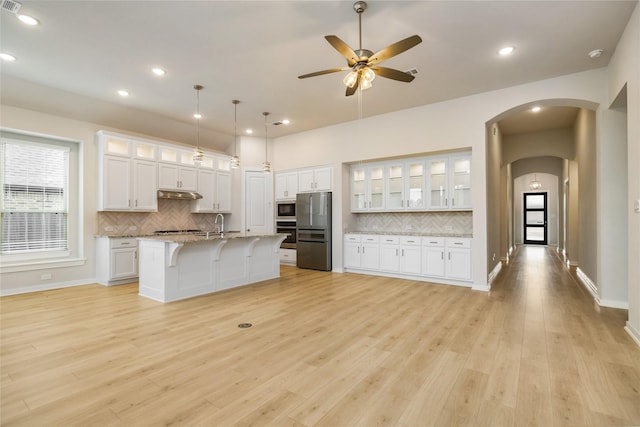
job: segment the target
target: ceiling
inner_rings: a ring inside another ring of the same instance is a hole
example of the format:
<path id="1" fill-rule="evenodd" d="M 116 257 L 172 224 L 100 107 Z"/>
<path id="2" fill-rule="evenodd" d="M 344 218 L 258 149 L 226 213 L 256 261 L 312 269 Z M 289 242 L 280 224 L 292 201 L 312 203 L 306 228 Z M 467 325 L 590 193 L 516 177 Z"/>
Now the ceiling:
<path id="1" fill-rule="evenodd" d="M 264 136 L 263 110 L 271 112 L 269 123 L 289 118 L 292 124 L 269 127 L 269 137 L 275 137 L 371 116 L 553 77 L 606 66 L 638 1 L 371 1 L 362 18 L 362 47 L 374 51 L 414 34 L 420 35 L 423 43 L 381 64 L 404 71 L 417 67 L 419 71 L 413 83 L 402 83 L 378 77 L 370 90 L 363 92 L 361 110 L 358 96 L 344 97 L 343 72 L 300 80 L 297 75 L 346 65 L 346 61 L 325 40 L 324 35 L 337 35 L 353 48 L 358 49 L 358 17 L 349 1 L 23 1 L 21 11 L 41 21 L 37 27 L 27 27 L 7 11 L 0 12 L 1 51 L 13 54 L 18 60 L 1 64 L 2 103 L 62 115 L 143 134 L 189 143 L 195 141 L 195 84 L 201 84 L 201 144 L 222 151 L 233 141 L 234 123 L 233 99 L 238 99 L 238 131 L 253 127 L 256 136 Z M 517 46 L 513 56 L 500 58 L 496 50 L 507 44 Z M 164 68 L 168 73 L 159 79 L 150 72 L 155 65 Z M 593 60 L 586 54 L 594 49 L 603 49 L 602 56 Z M 125 87 L 131 95 L 121 99 L 115 92 Z"/>

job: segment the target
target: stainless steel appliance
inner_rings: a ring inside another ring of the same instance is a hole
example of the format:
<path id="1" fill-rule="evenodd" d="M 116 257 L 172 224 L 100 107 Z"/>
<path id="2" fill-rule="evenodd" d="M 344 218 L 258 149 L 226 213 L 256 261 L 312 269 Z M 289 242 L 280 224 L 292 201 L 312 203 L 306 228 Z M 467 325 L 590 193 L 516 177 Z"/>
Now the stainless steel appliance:
<path id="1" fill-rule="evenodd" d="M 296 201 L 280 201 L 276 203 L 276 220 L 289 220 L 296 221 Z"/>
<path id="2" fill-rule="evenodd" d="M 276 223 L 276 233 L 283 233 L 288 235 L 281 244 L 280 247 L 286 249 L 296 249 L 296 222 L 294 219 L 293 221 L 285 220 L 284 221 L 278 220 Z"/>
<path id="3" fill-rule="evenodd" d="M 297 267 L 326 271 L 331 271 L 332 267 L 332 237 L 332 207 L 331 192 L 318 192 L 314 193 L 303 193 L 297 194 L 296 205 L 296 225 L 297 229 L 296 250 Z"/>

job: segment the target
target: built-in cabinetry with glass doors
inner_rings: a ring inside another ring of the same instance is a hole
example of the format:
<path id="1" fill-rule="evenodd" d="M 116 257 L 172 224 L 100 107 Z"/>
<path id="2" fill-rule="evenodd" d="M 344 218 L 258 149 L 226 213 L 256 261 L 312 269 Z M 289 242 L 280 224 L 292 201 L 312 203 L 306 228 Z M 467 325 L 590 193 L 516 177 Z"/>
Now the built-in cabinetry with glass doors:
<path id="1" fill-rule="evenodd" d="M 351 166 L 351 208 L 352 212 L 361 212 L 382 211 L 385 207 L 385 164 L 359 164 Z"/>
<path id="2" fill-rule="evenodd" d="M 429 208 L 441 210 L 470 209 L 472 205 L 471 202 L 471 154 L 462 154 L 460 155 L 455 155 L 432 158 L 427 160 L 429 174 L 428 176 Z"/>
<path id="3" fill-rule="evenodd" d="M 359 163 L 351 166 L 351 212 L 383 211 L 387 212 L 437 210 L 471 210 L 471 153 L 461 153 L 445 156 L 418 157 L 375 163 Z"/>
<path id="4" fill-rule="evenodd" d="M 114 135 L 99 133 L 98 138 L 98 150 L 99 154 L 98 165 L 98 211 L 126 211 L 149 212 L 157 211 L 157 184 L 156 147 L 152 144 Z"/>

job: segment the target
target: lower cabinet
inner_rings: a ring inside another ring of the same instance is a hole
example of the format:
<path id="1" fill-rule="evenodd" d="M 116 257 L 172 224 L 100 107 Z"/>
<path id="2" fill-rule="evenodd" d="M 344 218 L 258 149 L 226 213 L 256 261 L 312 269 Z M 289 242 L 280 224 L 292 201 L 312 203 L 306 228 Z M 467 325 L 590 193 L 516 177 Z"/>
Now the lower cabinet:
<path id="1" fill-rule="evenodd" d="M 107 286 L 127 283 L 136 282 L 138 278 L 138 242 L 136 238 L 122 238 L 98 237 L 96 240 L 96 279 L 99 283 Z"/>
<path id="2" fill-rule="evenodd" d="M 471 281 L 471 238 L 462 238 L 419 236 L 376 235 L 360 234 L 345 234 L 344 239 L 344 266 L 347 271 L 352 271 L 393 276 L 414 278 L 420 280 L 464 285 L 468 286 Z"/>
<path id="3" fill-rule="evenodd" d="M 295 249 L 291 249 L 281 248 L 279 252 L 280 258 L 280 263 L 283 264 L 292 265 L 296 265 L 296 256 L 297 254 Z"/>

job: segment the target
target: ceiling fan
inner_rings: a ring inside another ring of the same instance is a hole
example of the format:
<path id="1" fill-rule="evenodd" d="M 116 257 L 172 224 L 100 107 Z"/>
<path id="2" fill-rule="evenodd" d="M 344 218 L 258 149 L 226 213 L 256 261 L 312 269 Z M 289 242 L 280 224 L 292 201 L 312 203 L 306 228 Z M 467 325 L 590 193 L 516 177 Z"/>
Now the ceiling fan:
<path id="1" fill-rule="evenodd" d="M 343 80 L 347 87 L 346 96 L 353 95 L 359 87 L 366 89 L 370 88 L 376 75 L 394 80 L 405 82 L 412 82 L 414 76 L 402 71 L 390 68 L 377 66 L 377 64 L 401 53 L 419 44 L 423 41 L 417 34 L 390 45 L 375 53 L 367 49 L 362 49 L 362 32 L 361 17 L 367 6 L 366 1 L 357 1 L 352 5 L 359 18 L 359 49 L 354 51 L 343 41 L 335 35 L 328 35 L 324 38 L 342 55 L 347 59 L 348 67 L 333 68 L 297 76 L 301 79 L 348 70 L 351 70 Z"/>

